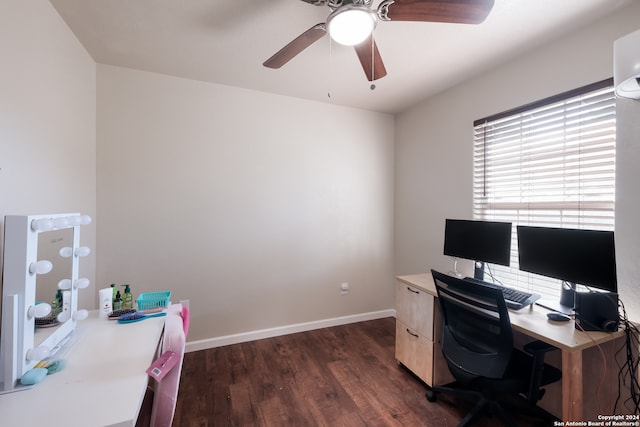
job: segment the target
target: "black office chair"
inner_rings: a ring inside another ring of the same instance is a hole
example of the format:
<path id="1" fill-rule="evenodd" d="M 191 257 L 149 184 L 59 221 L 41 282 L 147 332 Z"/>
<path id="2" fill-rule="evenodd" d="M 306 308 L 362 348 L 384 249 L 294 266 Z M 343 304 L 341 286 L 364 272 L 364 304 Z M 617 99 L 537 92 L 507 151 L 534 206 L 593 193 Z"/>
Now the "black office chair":
<path id="1" fill-rule="evenodd" d="M 561 371 L 543 362 L 545 353 L 557 348 L 540 341 L 535 341 L 524 346 L 525 353 L 513 348 L 513 333 L 506 304 L 501 290 L 497 287 L 481 285 L 446 275 L 432 270 L 434 280 L 443 317 L 442 350 L 450 370 L 456 381 L 450 385 L 430 388 L 427 392 L 427 400 L 435 401 L 437 392 L 451 393 L 455 396 L 476 402 L 472 410 L 461 420 L 459 427 L 468 425 L 485 410 L 496 416 L 507 426 L 517 425 L 505 413 L 503 405 L 508 402 L 518 407 L 519 412 L 525 412 L 549 421 L 550 415 L 535 405 L 545 391 L 540 387 L 561 379 Z"/>

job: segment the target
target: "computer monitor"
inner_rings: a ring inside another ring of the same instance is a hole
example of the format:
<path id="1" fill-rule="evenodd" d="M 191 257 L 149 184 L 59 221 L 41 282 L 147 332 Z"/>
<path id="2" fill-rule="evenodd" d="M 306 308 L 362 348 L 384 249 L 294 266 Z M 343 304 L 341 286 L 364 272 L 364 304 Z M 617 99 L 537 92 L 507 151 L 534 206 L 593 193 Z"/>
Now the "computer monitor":
<path id="1" fill-rule="evenodd" d="M 474 274 L 474 278 L 482 280 L 484 273 L 484 263 L 490 263 L 508 266 L 510 264 L 512 223 L 508 222 L 466 220 L 456 219 L 446 219 L 444 242 L 444 255 L 471 260 L 476 263 Z M 454 272 L 458 273 L 455 265 Z"/>
<path id="2" fill-rule="evenodd" d="M 563 305 L 573 307 L 576 285 L 578 284 L 613 292 L 617 292 L 617 282 L 614 235 L 613 231 L 592 230 L 527 226 L 517 226 L 519 266 L 520 270 L 558 279 L 569 284 L 569 287 L 564 286 L 560 302 Z"/>

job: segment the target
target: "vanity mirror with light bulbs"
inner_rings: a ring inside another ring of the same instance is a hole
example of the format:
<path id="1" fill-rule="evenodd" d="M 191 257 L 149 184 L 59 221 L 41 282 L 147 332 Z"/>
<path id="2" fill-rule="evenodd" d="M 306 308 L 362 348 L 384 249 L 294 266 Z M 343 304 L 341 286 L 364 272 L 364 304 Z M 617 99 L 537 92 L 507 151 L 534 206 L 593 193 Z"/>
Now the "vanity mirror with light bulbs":
<path id="1" fill-rule="evenodd" d="M 89 248 L 80 246 L 80 227 L 91 222 L 90 216 L 74 213 L 70 214 L 35 215 L 13 215 L 5 217 L 4 230 L 4 251 L 0 337 L 0 393 L 4 393 L 26 389 L 19 381 L 21 377 L 43 359 L 54 355 L 69 340 L 77 321 L 87 317 L 88 311 L 78 309 L 78 290 L 89 286 L 90 280 L 79 277 L 79 259 L 91 253 Z"/>

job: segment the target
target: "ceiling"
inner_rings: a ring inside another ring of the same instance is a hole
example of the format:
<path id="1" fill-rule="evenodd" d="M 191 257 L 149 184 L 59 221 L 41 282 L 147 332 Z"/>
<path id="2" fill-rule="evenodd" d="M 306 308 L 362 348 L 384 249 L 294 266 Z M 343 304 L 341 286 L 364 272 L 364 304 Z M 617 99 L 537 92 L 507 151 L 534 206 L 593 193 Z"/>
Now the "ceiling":
<path id="1" fill-rule="evenodd" d="M 53 5 L 96 62 L 295 97 L 389 113 L 399 112 L 476 74 L 605 16 L 633 0 L 495 0 L 495 6 L 484 23 L 477 25 L 409 22 L 380 22 L 375 31 L 375 38 L 389 75 L 376 81 L 372 89 L 352 48 L 329 42 L 329 37 L 324 37 L 279 69 L 264 68 L 262 63 L 290 41 L 317 23 L 325 22 L 330 10 L 325 6 L 317 6 L 298 0 L 50 0 Z"/>

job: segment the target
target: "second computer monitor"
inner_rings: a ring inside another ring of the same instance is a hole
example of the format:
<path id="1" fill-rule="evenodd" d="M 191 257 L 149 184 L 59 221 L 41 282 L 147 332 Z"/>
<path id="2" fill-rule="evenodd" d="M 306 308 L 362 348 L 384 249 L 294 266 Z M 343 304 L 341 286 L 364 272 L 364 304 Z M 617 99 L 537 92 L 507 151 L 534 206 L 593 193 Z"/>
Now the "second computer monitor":
<path id="1" fill-rule="evenodd" d="M 573 284 L 579 284 L 593 287 L 612 292 L 617 292 L 616 264 L 614 235 L 612 231 L 522 226 L 517 226 L 519 265 L 520 270 L 558 279 Z"/>

